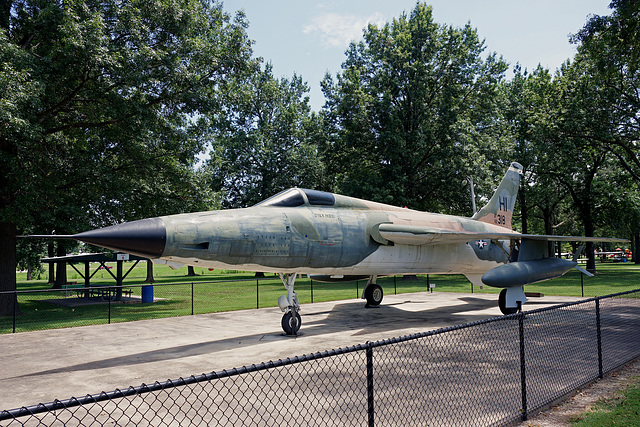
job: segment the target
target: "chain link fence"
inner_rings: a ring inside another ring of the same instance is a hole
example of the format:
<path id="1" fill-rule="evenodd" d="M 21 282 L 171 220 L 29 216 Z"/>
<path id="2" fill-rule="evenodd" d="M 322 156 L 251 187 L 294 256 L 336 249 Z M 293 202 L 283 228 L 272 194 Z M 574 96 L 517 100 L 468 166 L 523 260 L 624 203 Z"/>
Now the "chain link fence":
<path id="1" fill-rule="evenodd" d="M 0 412 L 0 425 L 7 426 L 71 425 L 78 426 L 103 425 L 225 425 L 270 426 L 291 425 L 346 426 L 427 425 L 431 426 L 504 425 L 513 424 L 610 371 L 640 356 L 640 290 L 636 290 L 452 327 L 430 332 L 261 364 L 93 395 Z"/>
<path id="2" fill-rule="evenodd" d="M 13 298 L 14 312 L 7 316 L 0 316 L 0 333 L 8 333 L 122 322 L 138 320 L 277 306 L 277 298 L 286 292 L 278 277 L 271 276 L 262 278 L 227 280 L 203 280 L 187 282 L 153 284 L 153 303 L 144 303 L 143 293 L 150 285 L 136 284 L 121 286 L 94 286 L 70 285 L 63 289 L 23 290 L 0 293 L 0 298 Z M 552 281 L 527 286 L 526 291 L 557 296 L 556 290 L 561 289 L 563 295 L 592 297 L 635 289 L 635 279 L 629 279 L 636 270 L 627 268 L 620 270 L 610 270 L 605 273 L 607 280 L 604 284 L 592 279 L 583 280 L 577 271 L 567 274 L 568 279 L 559 287 Z M 378 283 L 387 295 L 411 292 L 438 291 L 485 293 L 498 293 L 501 289 L 486 287 L 482 289 L 472 285 L 462 276 L 437 275 L 433 276 L 398 276 L 379 278 Z M 365 280 L 342 283 L 321 283 L 301 277 L 296 283 L 296 291 L 302 304 L 333 300 L 359 298 L 366 284 Z"/>
<path id="3" fill-rule="evenodd" d="M 263 278 L 163 283 L 148 285 L 135 284 L 120 286 L 91 286 L 73 285 L 60 289 L 22 290 L 0 292 L 0 298 L 12 298 L 13 311 L 8 316 L 0 316 L 0 333 L 10 333 L 89 325 L 114 323 L 159 318 L 268 307 L 276 307 L 278 297 L 287 292 L 278 277 Z M 333 284 L 323 284 L 302 278 L 295 286 L 301 303 L 308 303 L 340 299 L 359 298 L 367 281 Z M 387 278 L 388 289 L 392 292 L 394 278 Z M 145 300 L 145 293 L 149 291 L 150 299 Z"/>

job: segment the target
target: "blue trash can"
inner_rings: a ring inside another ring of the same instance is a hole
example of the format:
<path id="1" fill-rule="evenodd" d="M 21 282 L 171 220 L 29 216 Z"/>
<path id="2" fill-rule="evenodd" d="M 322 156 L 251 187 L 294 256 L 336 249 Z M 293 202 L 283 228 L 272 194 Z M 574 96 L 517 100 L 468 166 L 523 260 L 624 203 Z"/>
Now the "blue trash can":
<path id="1" fill-rule="evenodd" d="M 154 300 L 154 290 L 152 285 L 147 285 L 149 286 L 142 286 L 142 303 L 152 303 Z"/>

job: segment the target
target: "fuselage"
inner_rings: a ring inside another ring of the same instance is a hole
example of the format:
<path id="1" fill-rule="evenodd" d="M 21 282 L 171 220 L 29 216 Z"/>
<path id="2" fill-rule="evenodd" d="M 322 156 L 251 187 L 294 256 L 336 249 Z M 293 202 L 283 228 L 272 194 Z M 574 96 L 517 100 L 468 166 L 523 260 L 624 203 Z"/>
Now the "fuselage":
<path id="1" fill-rule="evenodd" d="M 523 166 L 513 161 L 488 203 L 470 218 L 417 211 L 320 191 L 294 188 L 282 192 L 250 208 L 172 215 L 139 220 L 62 237 L 134 254 L 174 265 L 189 265 L 223 269 L 278 273 L 288 293 L 277 300 L 284 313 L 281 324 L 286 334 L 295 334 L 300 326 L 300 304 L 293 287 L 298 274 L 307 274 L 320 281 L 347 281 L 364 277 L 368 280 L 362 295 L 369 307 L 379 305 L 383 297 L 382 287 L 376 283 L 378 276 L 402 274 L 464 274 L 473 285 L 500 287 L 499 308 L 505 314 L 515 313 L 527 300 L 523 286 L 563 275 L 578 263 L 552 257 L 548 252 L 548 241 L 595 241 L 571 236 L 540 236 L 516 233 L 510 227 Z M 519 248 L 511 254 L 511 246 Z"/>
<path id="2" fill-rule="evenodd" d="M 504 232 L 503 228 L 468 218 L 422 212 L 333 194 L 297 189 L 291 189 L 250 208 L 175 215 L 159 217 L 166 229 L 166 241 L 163 252 L 158 258 L 168 262 L 214 268 L 281 273 L 291 273 L 333 275 L 374 275 L 442 273 L 480 274 L 508 261 L 509 248 L 506 244 L 487 241 L 432 245 L 417 245 L 395 244 L 383 238 L 378 231 L 379 224 L 393 224 L 434 227 L 456 231 L 462 230 L 480 232 L 497 230 Z"/>
<path id="3" fill-rule="evenodd" d="M 287 334 L 295 334 L 300 327 L 299 302 L 294 291 L 294 283 L 298 274 L 308 274 L 320 281 L 338 281 L 366 277 L 367 283 L 363 293 L 368 305 L 380 305 L 384 290 L 375 282 L 378 276 L 402 274 L 464 274 L 473 285 L 502 287 L 499 300 L 500 310 L 506 314 L 515 312 L 527 300 L 522 286 L 562 275 L 574 266 L 575 262 L 549 258 L 546 241 L 559 240 L 553 236 L 535 236 L 516 233 L 511 228 L 512 216 L 523 166 L 513 161 L 488 203 L 471 218 L 417 211 L 320 191 L 294 188 L 282 192 L 250 208 L 173 215 L 143 219 L 64 237 L 165 262 L 175 266 L 184 264 L 211 268 L 278 273 L 287 291 L 277 302 L 283 312 L 282 327 Z M 511 254 L 511 246 L 519 248 Z"/>

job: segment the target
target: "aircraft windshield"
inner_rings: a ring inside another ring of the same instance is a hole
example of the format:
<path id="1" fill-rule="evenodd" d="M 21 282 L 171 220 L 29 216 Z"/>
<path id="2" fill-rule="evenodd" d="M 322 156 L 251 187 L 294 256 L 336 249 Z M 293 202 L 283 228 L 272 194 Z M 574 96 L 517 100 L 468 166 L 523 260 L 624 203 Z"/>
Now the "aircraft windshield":
<path id="1" fill-rule="evenodd" d="M 296 207 L 305 205 L 306 202 L 302 192 L 305 194 L 309 204 L 315 206 L 335 206 L 335 196 L 331 193 L 314 190 L 292 188 L 281 192 L 257 204 L 256 206 L 261 206 Z"/>
<path id="2" fill-rule="evenodd" d="M 295 207 L 304 205 L 305 203 L 304 199 L 299 189 L 293 189 L 285 190 L 275 195 L 256 205 L 257 206 L 268 206 L 291 207 Z"/>

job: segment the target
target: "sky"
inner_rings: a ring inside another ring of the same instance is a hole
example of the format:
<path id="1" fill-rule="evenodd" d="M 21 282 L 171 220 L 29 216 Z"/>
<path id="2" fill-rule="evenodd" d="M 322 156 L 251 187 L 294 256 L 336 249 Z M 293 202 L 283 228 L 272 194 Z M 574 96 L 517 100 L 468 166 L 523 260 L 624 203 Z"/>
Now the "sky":
<path id="1" fill-rule="evenodd" d="M 310 103 L 313 110 L 319 111 L 325 101 L 319 85 L 326 72 L 335 76 L 341 69 L 349 42 L 362 40 L 362 30 L 370 22 L 381 26 L 406 12 L 408 15 L 416 4 L 416 0 L 268 0 L 222 0 L 225 10 L 233 15 L 238 10 L 243 9 L 249 23 L 248 33 L 253 42 L 254 55 L 272 63 L 275 76 L 291 78 L 295 72 L 310 86 Z M 582 28 L 590 15 L 610 15 L 609 0 L 431 0 L 426 3 L 433 5 L 433 15 L 436 23 L 463 27 L 468 22 L 476 29 L 481 39 L 485 39 L 486 52 L 497 52 L 512 66 L 518 63 L 529 71 L 540 65 L 554 72 L 565 60 L 573 58 L 577 46 L 570 44 L 568 36 Z M 506 77 L 511 78 L 508 70 Z"/>

